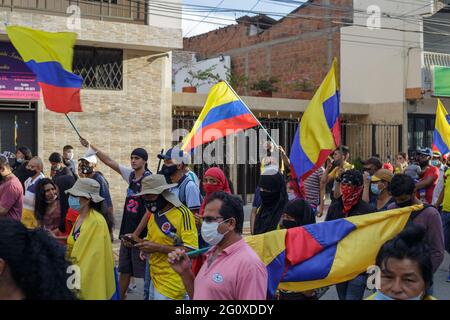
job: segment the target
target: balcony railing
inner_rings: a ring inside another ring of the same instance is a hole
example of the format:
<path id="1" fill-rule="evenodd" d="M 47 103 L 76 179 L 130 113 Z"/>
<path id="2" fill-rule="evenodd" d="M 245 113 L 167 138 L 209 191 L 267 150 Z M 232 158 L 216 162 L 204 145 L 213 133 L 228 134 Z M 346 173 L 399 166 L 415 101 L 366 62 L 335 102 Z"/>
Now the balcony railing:
<path id="1" fill-rule="evenodd" d="M 0 0 L 0 8 L 6 8 L 12 11 L 28 11 L 26 10 L 40 11 L 44 13 L 67 15 L 72 14 L 67 12 L 69 6 L 74 5 L 79 7 L 81 18 L 85 18 L 134 23 L 143 24 L 147 24 L 148 6 L 148 0 Z"/>
<path id="2" fill-rule="evenodd" d="M 433 74 L 432 72 L 433 66 L 439 66 L 450 67 L 450 54 L 437 53 L 431 52 L 423 52 L 422 80 L 422 88 L 426 91 L 431 91 L 432 89 Z"/>

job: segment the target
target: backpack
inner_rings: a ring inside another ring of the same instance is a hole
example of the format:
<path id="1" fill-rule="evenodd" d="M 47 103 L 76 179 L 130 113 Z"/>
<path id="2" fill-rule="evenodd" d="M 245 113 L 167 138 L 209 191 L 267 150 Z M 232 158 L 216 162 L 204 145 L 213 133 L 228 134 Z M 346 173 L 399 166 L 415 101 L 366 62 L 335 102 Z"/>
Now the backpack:
<path id="1" fill-rule="evenodd" d="M 433 206 L 428 204 L 424 204 L 424 205 L 423 209 L 416 211 L 414 211 L 411 213 L 406 225 L 405 224 L 405 228 L 412 226 L 414 221 L 416 217 L 426 209 L 430 207 L 435 207 Z"/>
<path id="2" fill-rule="evenodd" d="M 191 176 L 185 176 L 184 180 L 181 183 L 179 187 L 179 199 L 185 206 L 186 204 L 186 188 L 189 183 L 196 183 L 189 177 Z M 203 197 L 199 191 L 199 203 L 201 204 L 203 201 Z"/>

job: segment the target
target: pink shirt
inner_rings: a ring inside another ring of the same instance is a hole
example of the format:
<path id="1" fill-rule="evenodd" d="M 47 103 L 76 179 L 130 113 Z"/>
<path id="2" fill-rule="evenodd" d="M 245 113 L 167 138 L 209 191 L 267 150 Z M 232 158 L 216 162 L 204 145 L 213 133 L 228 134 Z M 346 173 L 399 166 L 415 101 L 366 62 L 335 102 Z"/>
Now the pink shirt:
<path id="1" fill-rule="evenodd" d="M 265 266 L 256 254 L 247 244 L 244 239 L 242 239 L 222 251 L 209 267 L 206 259 L 195 279 L 194 288 L 194 300 L 266 300 L 268 281 L 267 271 Z M 212 247 L 206 254 L 208 258 L 215 250 L 216 247 Z"/>
<path id="2" fill-rule="evenodd" d="M 0 206 L 8 210 L 6 217 L 16 220 L 20 221 L 22 213 L 23 205 L 23 188 L 21 183 L 18 178 L 14 176 L 13 178 L 7 180 L 0 184 Z"/>

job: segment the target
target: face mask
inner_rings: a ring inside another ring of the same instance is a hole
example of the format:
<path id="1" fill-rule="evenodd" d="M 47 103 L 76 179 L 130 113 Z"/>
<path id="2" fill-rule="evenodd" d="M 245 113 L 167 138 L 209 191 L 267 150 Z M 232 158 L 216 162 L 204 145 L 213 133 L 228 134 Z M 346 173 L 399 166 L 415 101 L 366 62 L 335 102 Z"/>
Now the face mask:
<path id="1" fill-rule="evenodd" d="M 154 201 L 151 201 L 145 200 L 145 206 L 150 212 L 154 213 L 162 211 L 167 204 L 168 203 L 166 199 L 161 195 Z"/>
<path id="2" fill-rule="evenodd" d="M 288 195 L 288 200 L 291 201 L 296 199 L 296 197 L 295 193 L 291 192 L 289 192 Z"/>
<path id="3" fill-rule="evenodd" d="M 161 172 L 166 178 L 166 180 L 170 181 L 170 177 L 177 171 L 177 166 L 175 165 L 171 165 L 169 166 L 163 165 L 161 171 Z"/>
<path id="4" fill-rule="evenodd" d="M 18 158 L 16 160 L 17 163 L 22 164 L 25 160 L 26 159 Z"/>
<path id="5" fill-rule="evenodd" d="M 81 168 L 81 172 L 84 174 L 89 174 L 93 173 L 93 167 L 82 165 Z"/>
<path id="6" fill-rule="evenodd" d="M 371 184 L 371 192 L 375 195 L 380 195 L 382 190 L 379 189 L 377 184 Z"/>
<path id="7" fill-rule="evenodd" d="M 52 203 L 58 199 L 58 196 L 55 194 L 52 200 L 45 200 L 45 202 L 49 204 Z"/>
<path id="8" fill-rule="evenodd" d="M 274 204 L 278 201 L 280 197 L 280 193 L 279 192 L 265 191 L 260 191 L 262 202 L 265 205 L 270 205 Z"/>
<path id="9" fill-rule="evenodd" d="M 395 300 L 395 299 L 382 293 L 380 290 L 377 290 L 377 293 L 375 297 L 375 300 L 386 300 L 384 301 L 391 300 Z M 406 299 L 407 300 L 422 300 L 422 298 L 423 294 L 420 294 L 419 296 Z"/>
<path id="10" fill-rule="evenodd" d="M 32 176 L 36 175 L 37 171 L 36 173 L 36 170 L 32 170 L 28 169 L 26 170 L 28 175 L 32 177 Z"/>
<path id="11" fill-rule="evenodd" d="M 283 219 L 281 223 L 281 226 L 285 228 L 286 229 L 288 229 L 298 227 L 298 223 L 296 221 Z"/>
<path id="12" fill-rule="evenodd" d="M 375 300 L 396 300 L 384 294 L 379 290 L 378 289 L 375 296 Z"/>
<path id="13" fill-rule="evenodd" d="M 68 203 L 70 208 L 78 212 L 81 207 L 78 197 L 69 196 Z"/>
<path id="14" fill-rule="evenodd" d="M 217 185 L 206 183 L 202 185 L 206 193 L 208 194 L 216 192 L 221 191 L 223 190 L 222 186 L 218 184 Z"/>
<path id="15" fill-rule="evenodd" d="M 438 160 L 432 160 L 431 165 L 436 167 L 440 165 L 440 161 Z"/>
<path id="16" fill-rule="evenodd" d="M 214 222 L 206 223 L 208 222 L 203 222 L 201 228 L 201 234 L 204 240 L 209 244 L 213 246 L 216 245 L 221 242 L 224 237 L 228 232 L 228 231 L 224 234 L 222 234 L 218 232 L 218 228 L 220 224 L 226 221 L 227 220 L 225 220 L 220 223 L 218 222 Z"/>
<path id="17" fill-rule="evenodd" d="M 412 206 L 413 202 L 412 203 L 412 199 L 409 199 L 409 200 L 401 202 L 396 202 L 396 205 L 401 208 L 404 207 Z"/>

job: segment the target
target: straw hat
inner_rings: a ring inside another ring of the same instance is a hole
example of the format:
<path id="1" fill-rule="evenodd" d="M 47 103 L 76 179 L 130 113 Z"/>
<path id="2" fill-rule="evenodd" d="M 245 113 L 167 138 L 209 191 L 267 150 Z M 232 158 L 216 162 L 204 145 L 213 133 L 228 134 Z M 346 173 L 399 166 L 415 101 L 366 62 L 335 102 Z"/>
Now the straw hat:
<path id="1" fill-rule="evenodd" d="M 75 183 L 72 188 L 65 191 L 65 193 L 76 197 L 84 197 L 90 199 L 96 203 L 100 202 L 104 200 L 104 198 L 100 196 L 100 184 L 96 180 L 88 178 L 79 178 Z"/>
<path id="2" fill-rule="evenodd" d="M 179 185 L 177 184 L 168 184 L 164 175 L 158 174 L 155 174 L 144 177 L 141 183 L 141 192 L 135 196 L 140 196 L 148 194 L 157 195 L 162 194 L 165 199 L 176 207 L 180 207 L 182 204 L 181 202 L 175 194 L 168 190 Z"/>

